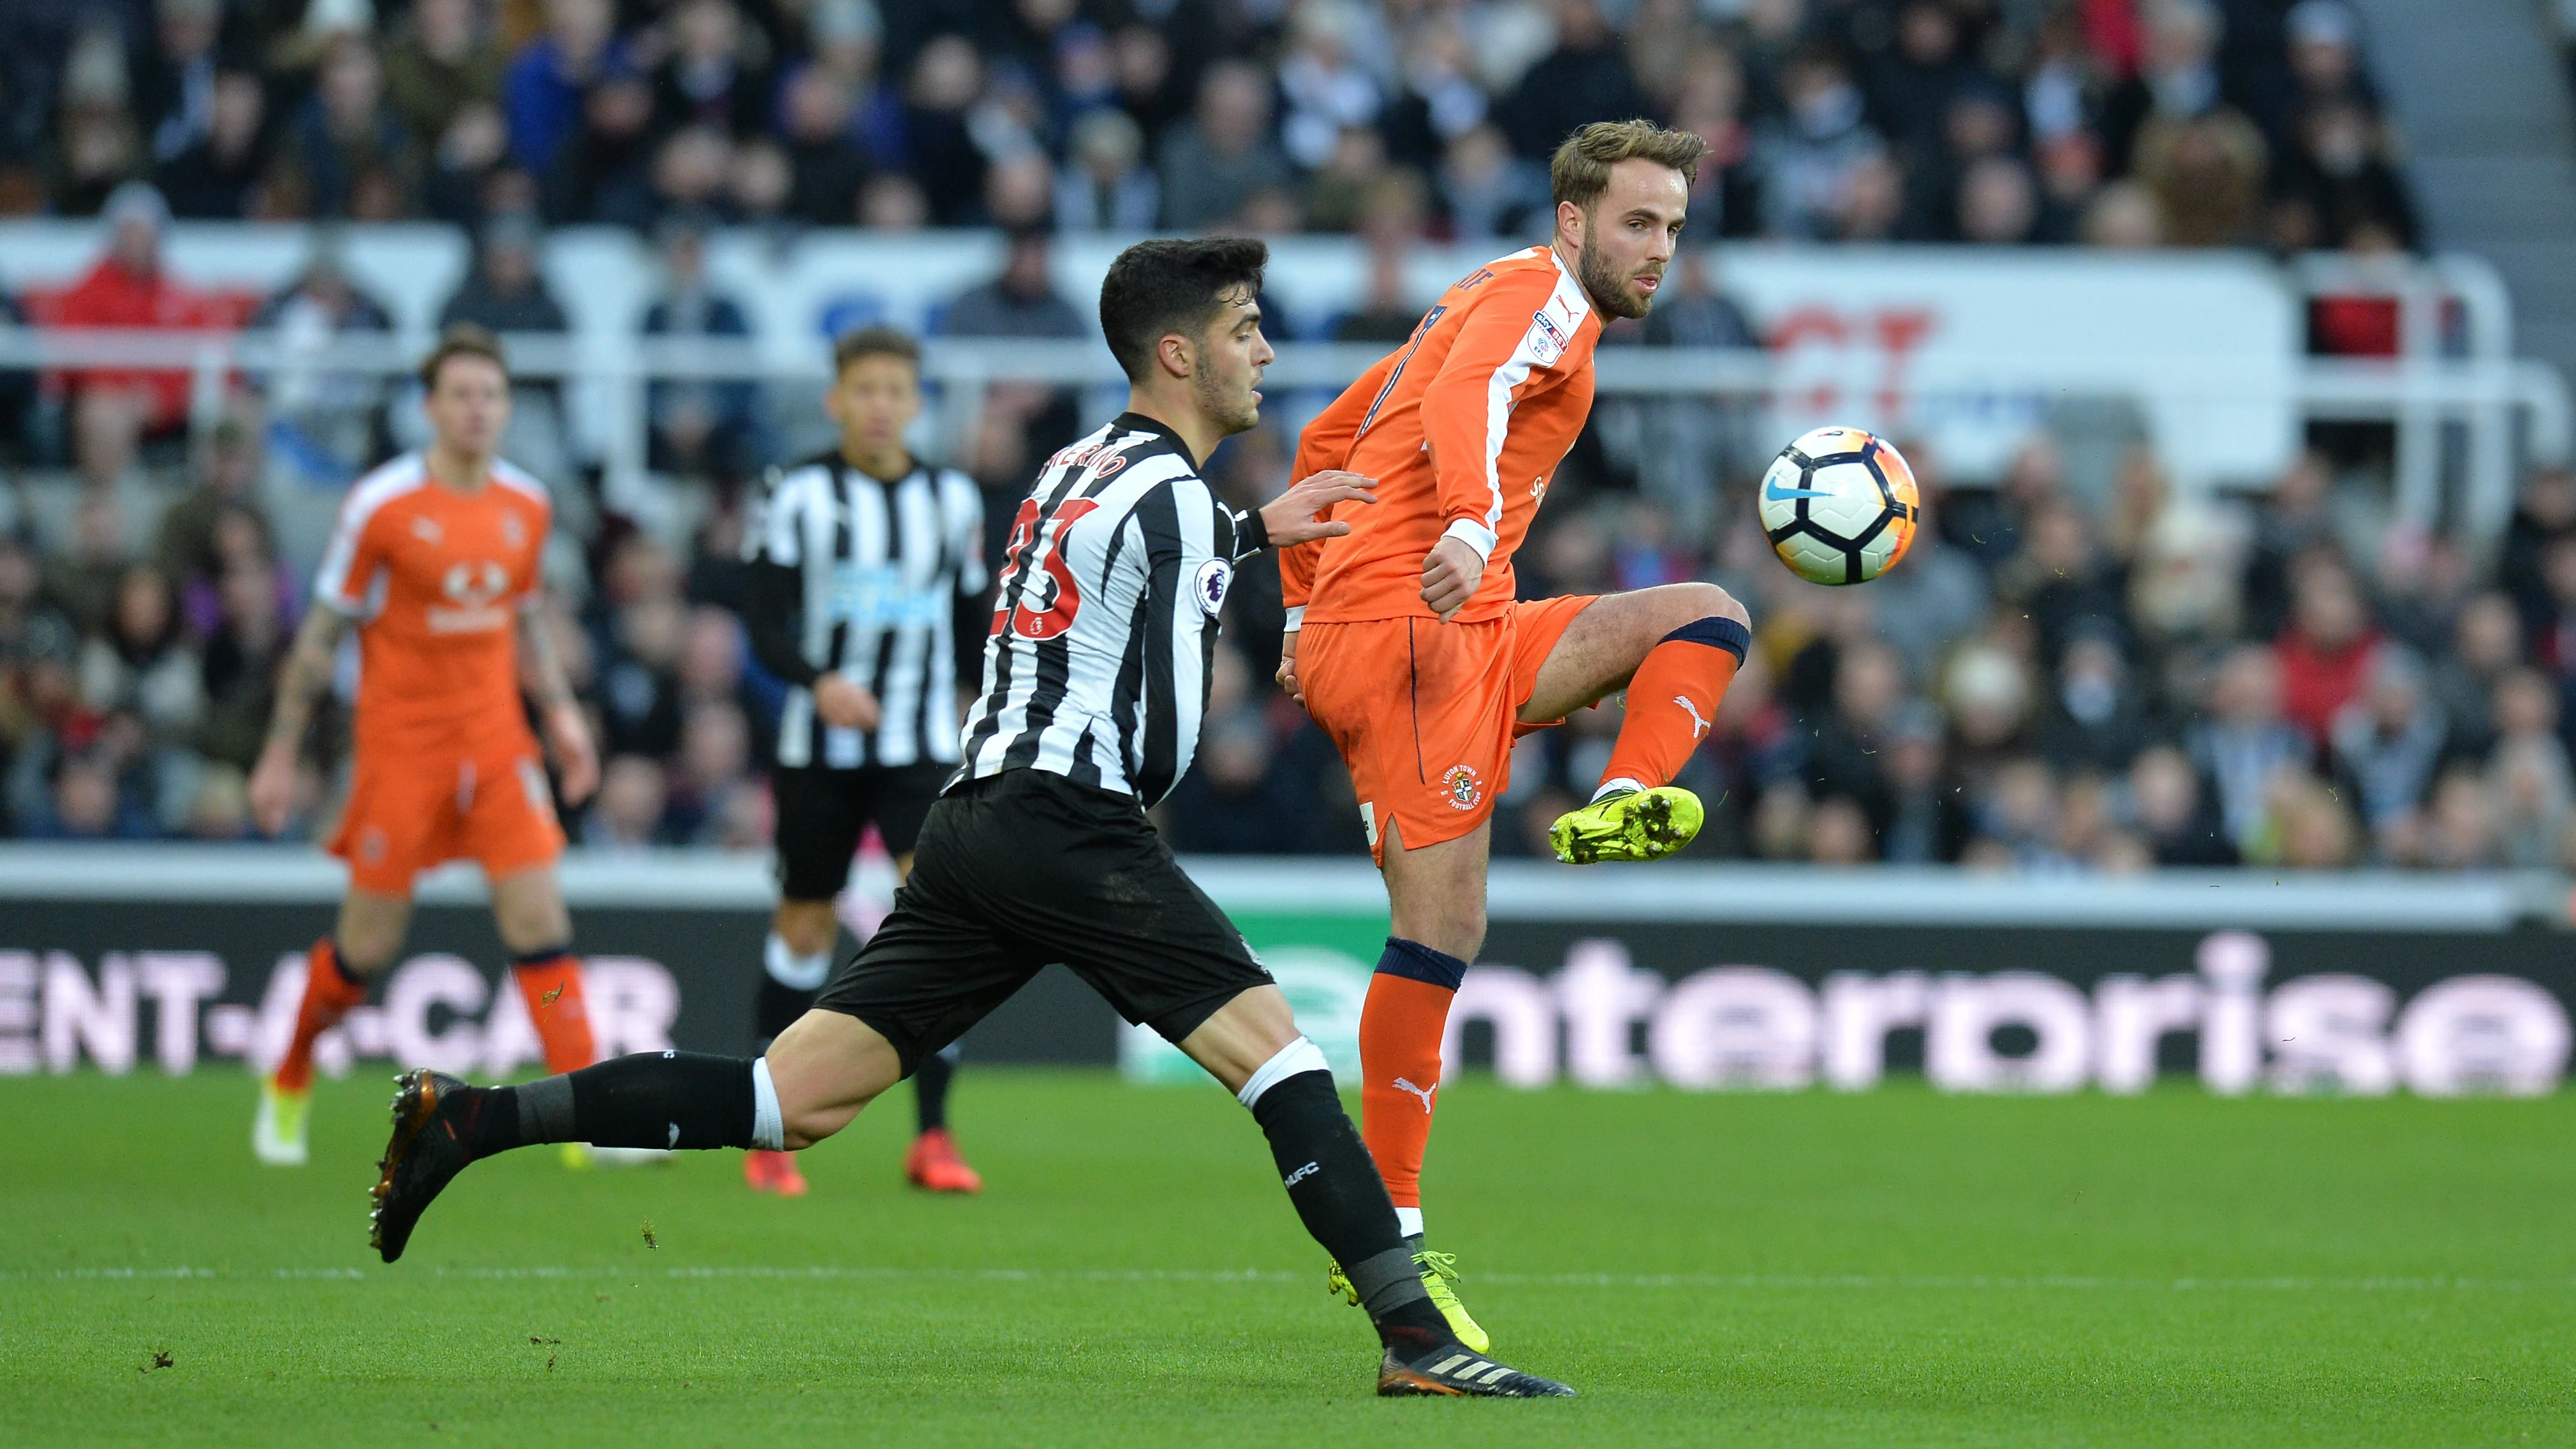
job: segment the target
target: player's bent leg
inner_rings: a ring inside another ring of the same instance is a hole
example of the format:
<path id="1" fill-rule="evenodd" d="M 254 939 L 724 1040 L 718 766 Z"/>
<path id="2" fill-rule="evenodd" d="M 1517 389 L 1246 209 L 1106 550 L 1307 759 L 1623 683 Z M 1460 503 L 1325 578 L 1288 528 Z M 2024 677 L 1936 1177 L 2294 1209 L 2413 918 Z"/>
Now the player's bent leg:
<path id="1" fill-rule="evenodd" d="M 1698 797 L 1671 784 L 1706 735 L 1749 643 L 1749 617 L 1741 605 L 1714 584 L 1671 585 L 1598 599 L 1570 621 L 1539 669 L 1532 694 L 1519 713 L 1523 723 L 1549 722 L 1622 688 L 1629 695 L 1621 732 L 1592 802 L 1556 821 L 1549 835 L 1558 858 L 1569 863 L 1660 858 L 1690 843 L 1705 819 Z"/>
<path id="2" fill-rule="evenodd" d="M 343 901 L 335 934 L 316 942 L 308 951 L 306 976 L 296 1018 L 286 1049 L 274 1069 L 264 1077 L 251 1137 L 256 1158 L 267 1165 L 301 1166 L 309 1159 L 309 1109 L 314 1046 L 318 1038 L 365 1000 L 372 979 L 382 974 L 400 948 L 410 913 L 409 897 L 352 889 Z"/>
<path id="3" fill-rule="evenodd" d="M 857 1017 L 836 1010 L 810 1010 L 773 1042 L 763 1060 L 776 1089 L 783 1130 L 782 1142 L 757 1144 L 775 1150 L 799 1151 L 840 1131 L 869 1103 L 903 1077 L 900 1055 L 886 1037 Z"/>

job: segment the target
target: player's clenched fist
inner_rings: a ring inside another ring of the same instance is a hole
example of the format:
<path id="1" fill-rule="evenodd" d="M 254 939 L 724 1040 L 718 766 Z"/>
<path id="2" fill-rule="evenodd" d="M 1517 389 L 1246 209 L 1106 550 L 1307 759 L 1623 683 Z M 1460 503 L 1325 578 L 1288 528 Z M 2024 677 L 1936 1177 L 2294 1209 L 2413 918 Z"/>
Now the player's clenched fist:
<path id="1" fill-rule="evenodd" d="M 1486 560 L 1465 542 L 1453 537 L 1443 536 L 1423 559 L 1421 599 L 1446 623 L 1471 600 L 1480 584 L 1486 565 Z"/>
<path id="2" fill-rule="evenodd" d="M 1324 470 L 1296 483 L 1259 511 L 1269 542 L 1276 547 L 1349 534 L 1351 526 L 1348 522 L 1330 521 L 1325 515 L 1344 501 L 1375 503 L 1374 479 L 1341 470 Z"/>

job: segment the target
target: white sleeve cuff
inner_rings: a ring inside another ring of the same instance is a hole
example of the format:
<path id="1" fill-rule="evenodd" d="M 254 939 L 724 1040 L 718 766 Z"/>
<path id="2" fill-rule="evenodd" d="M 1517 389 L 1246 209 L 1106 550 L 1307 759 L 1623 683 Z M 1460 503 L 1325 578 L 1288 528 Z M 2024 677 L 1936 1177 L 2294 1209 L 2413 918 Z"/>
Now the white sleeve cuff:
<path id="1" fill-rule="evenodd" d="M 1284 633 L 1298 633 L 1302 627 L 1302 622 L 1307 606 L 1300 605 L 1288 608 L 1285 613 Z"/>
<path id="2" fill-rule="evenodd" d="M 1443 533 L 1442 538 L 1455 538 L 1468 544 L 1478 555 L 1481 561 L 1488 561 L 1497 541 L 1497 536 L 1494 531 L 1467 519 L 1459 519 L 1452 522 Z"/>

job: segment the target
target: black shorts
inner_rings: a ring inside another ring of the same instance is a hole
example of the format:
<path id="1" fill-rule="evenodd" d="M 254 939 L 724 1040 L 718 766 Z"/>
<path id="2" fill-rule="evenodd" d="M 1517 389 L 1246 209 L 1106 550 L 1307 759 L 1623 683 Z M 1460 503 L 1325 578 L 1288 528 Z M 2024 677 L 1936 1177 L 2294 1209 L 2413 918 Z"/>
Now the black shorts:
<path id="1" fill-rule="evenodd" d="M 1126 1018 L 1178 1043 L 1241 991 L 1273 982 L 1230 921 L 1184 872 L 1133 798 L 1076 784 L 1048 772 L 1020 769 L 961 785 L 934 805 L 916 848 L 913 870 L 881 927 L 814 1004 L 861 1019 L 897 1048 L 905 1072 L 964 1033 L 1050 963 L 1063 962 Z"/>
<path id="2" fill-rule="evenodd" d="M 933 762 L 905 766 L 848 768 L 780 767 L 773 774 L 777 871 L 783 898 L 799 901 L 828 901 L 836 898 L 847 883 L 853 857 L 864 829 L 873 821 L 892 856 L 913 852 L 931 805 L 955 766 Z"/>

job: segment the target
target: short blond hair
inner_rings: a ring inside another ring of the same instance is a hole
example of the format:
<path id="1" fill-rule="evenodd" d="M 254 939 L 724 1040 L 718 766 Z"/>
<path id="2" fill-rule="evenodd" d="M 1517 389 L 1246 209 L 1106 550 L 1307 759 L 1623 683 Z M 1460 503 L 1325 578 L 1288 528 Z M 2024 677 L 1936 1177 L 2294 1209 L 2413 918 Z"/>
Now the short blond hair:
<path id="1" fill-rule="evenodd" d="M 1556 203 L 1571 202 L 1587 212 L 1606 189 L 1612 168 L 1622 160 L 1641 159 L 1679 171 L 1687 182 L 1695 182 L 1698 164 L 1708 143 L 1696 132 L 1669 130 L 1648 119 L 1595 123 L 1583 126 L 1567 138 L 1555 152 L 1550 167 L 1553 199 Z"/>

